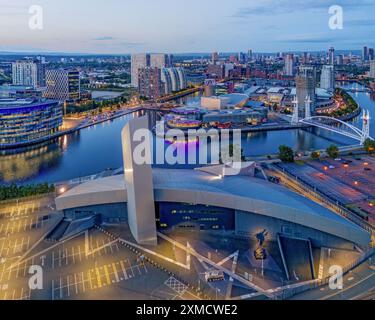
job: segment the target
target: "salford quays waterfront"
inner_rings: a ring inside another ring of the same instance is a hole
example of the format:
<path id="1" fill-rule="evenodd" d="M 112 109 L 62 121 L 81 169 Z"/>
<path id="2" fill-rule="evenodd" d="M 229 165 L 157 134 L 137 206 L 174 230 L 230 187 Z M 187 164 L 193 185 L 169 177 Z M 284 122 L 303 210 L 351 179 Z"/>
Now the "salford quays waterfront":
<path id="1" fill-rule="evenodd" d="M 0 180 L 5 183 L 57 182 L 96 174 L 109 169 L 116 169 L 122 167 L 122 159 L 119 150 L 121 143 L 121 129 L 130 120 L 140 115 L 140 113 L 134 113 L 111 121 L 105 122 L 59 138 L 54 142 L 35 147 L 18 150 L 3 151 L 0 160 Z M 322 150 L 333 144 L 340 146 L 356 144 L 350 139 L 316 128 L 304 130 L 289 130 L 249 133 L 243 134 L 242 141 L 245 157 L 259 157 L 277 153 L 281 142 L 299 151 Z M 375 98 L 368 93 L 353 93 L 354 98 L 361 106 L 365 106 L 371 110 L 375 110 Z M 193 96 L 180 101 L 194 106 L 200 97 Z M 360 116 L 352 121 L 357 126 L 361 125 Z M 196 144 L 189 144 L 187 148 L 197 148 Z M 154 114 L 150 117 L 156 121 L 158 115 Z M 375 124 L 371 127 L 374 135 Z M 347 85 L 348 90 L 354 85 Z"/>

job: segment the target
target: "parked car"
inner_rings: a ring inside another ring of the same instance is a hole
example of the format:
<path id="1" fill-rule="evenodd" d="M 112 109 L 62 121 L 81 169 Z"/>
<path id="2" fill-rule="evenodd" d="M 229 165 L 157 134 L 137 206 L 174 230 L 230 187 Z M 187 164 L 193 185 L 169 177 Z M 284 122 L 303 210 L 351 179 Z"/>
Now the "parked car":
<path id="1" fill-rule="evenodd" d="M 205 278 L 206 282 L 223 281 L 225 279 L 223 271 L 216 270 L 213 270 L 205 272 Z"/>

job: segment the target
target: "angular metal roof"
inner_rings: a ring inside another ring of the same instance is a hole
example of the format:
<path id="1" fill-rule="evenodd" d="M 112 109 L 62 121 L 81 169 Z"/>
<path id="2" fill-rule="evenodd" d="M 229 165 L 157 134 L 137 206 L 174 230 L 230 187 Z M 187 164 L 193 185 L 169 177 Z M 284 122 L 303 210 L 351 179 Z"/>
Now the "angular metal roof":
<path id="1" fill-rule="evenodd" d="M 279 219 L 305 226 L 314 229 L 357 243 L 365 245 L 370 241 L 370 235 L 360 227 L 320 205 L 281 186 L 256 178 L 245 176 L 233 176 L 223 177 L 200 171 L 185 169 L 153 169 L 155 201 L 166 202 L 175 202 L 201 204 L 236 209 Z M 94 205 L 127 202 L 127 194 L 123 176 L 119 175 L 88 182 L 75 187 L 56 199 L 57 210 L 62 210 Z"/>

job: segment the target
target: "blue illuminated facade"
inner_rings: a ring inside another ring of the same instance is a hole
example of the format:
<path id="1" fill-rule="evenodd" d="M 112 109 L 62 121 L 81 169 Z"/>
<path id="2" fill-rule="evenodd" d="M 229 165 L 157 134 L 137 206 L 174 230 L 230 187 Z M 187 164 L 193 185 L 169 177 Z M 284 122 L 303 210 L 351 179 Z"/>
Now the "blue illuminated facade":
<path id="1" fill-rule="evenodd" d="M 0 146 L 15 146 L 36 141 L 47 138 L 57 132 L 62 123 L 63 115 L 62 107 L 59 102 L 47 100 L 27 99 L 0 99 Z"/>

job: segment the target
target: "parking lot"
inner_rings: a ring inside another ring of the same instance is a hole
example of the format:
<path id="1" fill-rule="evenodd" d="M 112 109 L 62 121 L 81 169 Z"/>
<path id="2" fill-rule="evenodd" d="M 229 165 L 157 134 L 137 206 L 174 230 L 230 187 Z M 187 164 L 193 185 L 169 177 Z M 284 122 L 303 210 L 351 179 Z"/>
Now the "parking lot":
<path id="1" fill-rule="evenodd" d="M 4 206 L 0 208 L 0 219 L 4 219 L 18 217 L 27 216 L 34 213 L 39 211 L 40 207 L 40 203 L 36 202 L 31 202 L 33 203 L 25 203 L 13 205 Z"/>
<path id="2" fill-rule="evenodd" d="M 61 241 L 43 239 L 58 220 L 50 198 L 32 201 L 18 202 L 0 204 L 0 300 L 54 300 L 77 299 L 120 299 L 129 300 L 138 298 L 145 299 L 197 299 L 186 284 L 171 276 L 169 271 L 162 266 L 145 261 L 142 254 L 130 247 L 124 242 L 100 228 L 94 228 L 72 238 Z M 40 266 L 43 274 L 43 290 L 30 290 L 29 283 L 31 266 Z M 130 234 L 126 226 L 121 234 Z"/>
<path id="3" fill-rule="evenodd" d="M 38 215 L 30 217 L 24 216 L 20 216 L 22 217 L 17 216 L 8 218 L 6 222 L 0 223 L 0 237 L 5 236 L 11 235 L 27 231 L 39 229 L 43 227 L 50 219 L 50 215 Z"/>
<path id="4" fill-rule="evenodd" d="M 13 265 L 9 263 L 6 263 L 0 264 L 0 286 L 2 282 L 3 283 L 9 282 L 13 280 L 16 280 L 20 278 L 24 278 L 28 277 L 28 273 L 30 266 L 35 265 L 41 263 L 36 258 L 32 258 L 32 259 L 19 263 Z"/>
<path id="5" fill-rule="evenodd" d="M 29 216 L 36 214 L 41 215 L 48 212 L 53 211 L 53 203 L 54 201 L 52 197 L 45 197 L 40 199 L 25 201 L 16 201 L 3 204 L 0 204 L 0 221 L 4 219 L 15 218 L 19 218 Z"/>
<path id="6" fill-rule="evenodd" d="M 122 281 L 125 281 L 148 274 L 147 266 L 143 264 L 132 264 L 129 259 L 125 259 L 101 266 L 93 268 L 77 273 L 61 276 L 57 279 L 52 281 L 52 300 L 58 300 L 70 298 L 86 293 L 88 291 L 96 290 L 116 284 Z"/>
<path id="7" fill-rule="evenodd" d="M 30 276 L 29 271 L 30 266 L 35 265 L 40 265 L 43 263 L 39 258 L 35 257 L 22 261 L 18 262 L 32 247 L 41 238 L 41 231 L 52 219 L 51 212 L 53 212 L 53 208 L 50 197 L 43 198 L 21 202 L 17 201 L 0 204 L 0 300 L 26 300 L 31 298 L 31 290 L 29 289 L 28 282 Z"/>
<path id="8" fill-rule="evenodd" d="M 7 287 L 4 287 L 0 285 L 0 300 L 30 300 L 30 298 L 31 290 L 28 288 L 26 289 L 22 287 L 19 289 L 17 289 L 7 290 Z"/>
<path id="9" fill-rule="evenodd" d="M 50 256 L 51 266 L 52 270 L 73 265 L 80 264 L 88 260 L 101 257 L 105 257 L 106 255 L 118 253 L 120 250 L 118 243 L 102 238 L 96 238 L 90 237 L 90 245 L 87 249 L 85 242 L 83 241 L 79 242 L 75 241 L 59 247 L 52 250 L 49 256 Z"/>
<path id="10" fill-rule="evenodd" d="M 24 236 L 17 238 L 13 239 L 3 238 L 0 241 L 0 257 L 2 258 L 6 258 L 20 255 L 28 250 L 30 246 L 30 237 L 28 236 Z"/>

